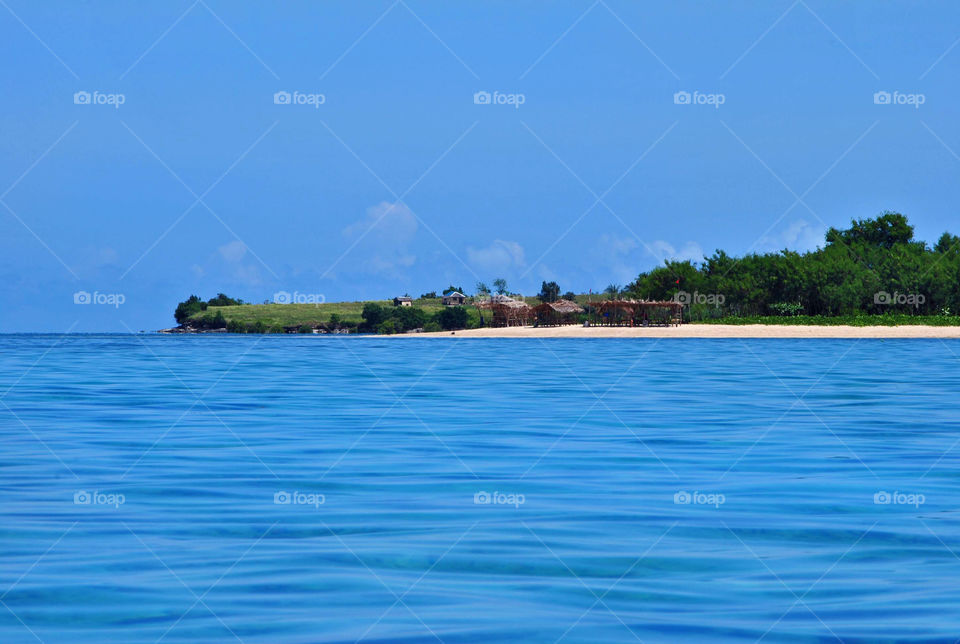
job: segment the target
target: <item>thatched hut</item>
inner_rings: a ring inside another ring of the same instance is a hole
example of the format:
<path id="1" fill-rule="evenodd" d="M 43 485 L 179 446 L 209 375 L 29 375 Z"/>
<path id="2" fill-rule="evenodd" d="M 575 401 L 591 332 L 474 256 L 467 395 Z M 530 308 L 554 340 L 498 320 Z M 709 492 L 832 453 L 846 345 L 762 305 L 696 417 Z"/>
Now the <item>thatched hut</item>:
<path id="1" fill-rule="evenodd" d="M 678 325 L 682 323 L 682 311 L 683 305 L 675 301 L 621 300 L 606 300 L 597 302 L 591 302 L 590 306 L 596 310 L 599 323 L 607 325 L 627 325 L 631 326 L 640 325 Z"/>
<path id="2" fill-rule="evenodd" d="M 525 326 L 531 323 L 533 316 L 533 310 L 529 305 L 522 301 L 516 300 L 502 301 L 492 304 L 492 326 L 496 327 Z"/>
<path id="3" fill-rule="evenodd" d="M 521 299 L 515 299 L 509 296 L 501 295 L 495 295 L 488 299 L 477 300 L 473 303 L 479 311 L 482 319 L 484 310 L 491 311 L 491 327 L 523 326 L 530 324 L 533 318 L 533 309 Z"/>
<path id="4" fill-rule="evenodd" d="M 578 316 L 585 310 L 575 302 L 563 299 L 560 299 L 553 302 L 545 302 L 533 308 L 537 324 L 547 326 L 555 325 L 574 324 L 578 322 Z"/>

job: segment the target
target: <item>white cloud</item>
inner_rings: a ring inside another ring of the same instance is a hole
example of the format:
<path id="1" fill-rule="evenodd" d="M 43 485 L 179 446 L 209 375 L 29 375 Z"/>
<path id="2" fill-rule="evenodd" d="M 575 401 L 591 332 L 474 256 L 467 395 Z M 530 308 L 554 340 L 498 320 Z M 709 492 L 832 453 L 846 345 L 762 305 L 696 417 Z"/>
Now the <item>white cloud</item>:
<path id="1" fill-rule="evenodd" d="M 224 260 L 229 263 L 239 263 L 247 253 L 247 246 L 242 242 L 237 240 L 218 247 L 218 251 Z"/>
<path id="2" fill-rule="evenodd" d="M 417 256 L 409 250 L 409 245 L 414 239 L 419 227 L 418 219 L 405 204 L 384 201 L 367 209 L 364 218 L 344 228 L 343 235 L 358 245 L 355 251 L 359 254 L 365 251 L 369 254 L 359 262 L 362 267 L 368 273 L 400 277 L 401 269 L 409 268 L 415 264 Z"/>
<path id="3" fill-rule="evenodd" d="M 515 241 L 502 240 L 498 239 L 488 246 L 480 249 L 468 247 L 467 256 L 470 264 L 486 272 L 507 272 L 511 269 L 519 268 L 525 266 L 525 254 L 523 246 Z"/>
<path id="4" fill-rule="evenodd" d="M 704 254 L 700 245 L 692 241 L 688 241 L 678 250 L 672 245 L 666 241 L 662 240 L 656 240 L 648 245 L 647 252 L 655 257 L 660 264 L 665 260 L 682 261 L 688 260 L 698 262 L 703 260 Z"/>
<path id="5" fill-rule="evenodd" d="M 806 221 L 801 219 L 792 222 L 781 231 L 763 237 L 756 244 L 757 249 L 763 252 L 774 252 L 786 249 L 800 252 L 811 251 L 824 244 L 825 229 L 812 226 Z"/>
<path id="6" fill-rule="evenodd" d="M 355 238 L 363 235 L 396 242 L 404 242 L 412 240 L 418 229 L 418 222 L 415 216 L 405 204 L 384 201 L 367 209 L 365 218 L 343 229 L 344 236 Z"/>
<path id="7" fill-rule="evenodd" d="M 241 286 L 256 286 L 264 283 L 259 264 L 252 261 L 246 261 L 250 255 L 248 248 L 242 241 L 234 240 L 218 247 L 214 259 L 220 260 L 206 266 L 193 265 L 192 270 L 198 278 L 209 274 L 220 280 L 229 280 Z"/>

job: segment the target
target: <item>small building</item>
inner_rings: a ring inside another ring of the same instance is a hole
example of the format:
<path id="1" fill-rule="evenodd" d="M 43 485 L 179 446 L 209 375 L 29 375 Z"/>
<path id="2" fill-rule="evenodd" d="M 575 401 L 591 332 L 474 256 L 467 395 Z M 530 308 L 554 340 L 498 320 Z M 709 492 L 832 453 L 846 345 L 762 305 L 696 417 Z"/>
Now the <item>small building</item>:
<path id="1" fill-rule="evenodd" d="M 406 307 L 412 306 L 412 298 L 409 296 L 401 296 L 393 298 L 393 305 L 396 306 L 408 306 Z"/>
<path id="2" fill-rule="evenodd" d="M 573 301 L 562 299 L 552 302 L 546 302 L 541 304 L 534 308 L 536 319 L 538 325 L 555 325 L 574 324 L 578 322 L 579 315 L 583 313 L 584 309 L 579 305 Z"/>
<path id="3" fill-rule="evenodd" d="M 648 326 L 669 326 L 682 324 L 682 315 L 683 305 L 675 301 L 623 300 L 609 300 L 589 303 L 598 316 L 596 322 L 602 325 L 619 326 L 633 326 L 637 325 Z"/>
<path id="4" fill-rule="evenodd" d="M 527 303 L 517 300 L 508 300 L 490 304 L 492 311 L 492 319 L 491 326 L 496 327 L 525 326 L 529 325 L 533 318 L 533 310 Z"/>
<path id="5" fill-rule="evenodd" d="M 444 294 L 442 298 L 442 304 L 445 306 L 459 306 L 464 305 L 467 299 L 465 295 L 457 291 L 452 291 L 452 292 Z"/>

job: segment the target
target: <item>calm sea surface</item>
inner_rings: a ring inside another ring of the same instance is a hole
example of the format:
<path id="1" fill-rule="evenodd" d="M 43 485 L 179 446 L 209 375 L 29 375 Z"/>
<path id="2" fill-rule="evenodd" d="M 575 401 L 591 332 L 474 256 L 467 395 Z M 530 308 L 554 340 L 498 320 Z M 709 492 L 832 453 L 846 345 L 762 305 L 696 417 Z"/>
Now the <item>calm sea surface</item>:
<path id="1" fill-rule="evenodd" d="M 933 340 L 548 340 L 389 339 L 303 336 L 13 336 L 0 336 L 0 642 L 462 642 L 955 641 L 960 631 L 960 342 Z"/>

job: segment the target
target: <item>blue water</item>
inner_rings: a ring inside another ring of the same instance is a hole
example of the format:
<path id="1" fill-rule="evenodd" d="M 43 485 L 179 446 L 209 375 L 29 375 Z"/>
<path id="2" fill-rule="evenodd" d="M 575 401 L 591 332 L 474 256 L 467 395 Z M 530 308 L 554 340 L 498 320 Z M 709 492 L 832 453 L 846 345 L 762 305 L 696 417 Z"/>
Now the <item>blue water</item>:
<path id="1" fill-rule="evenodd" d="M 463 642 L 954 641 L 960 634 L 959 342 L 932 340 L 550 340 L 387 339 L 297 336 L 0 336 L 0 642 Z"/>

